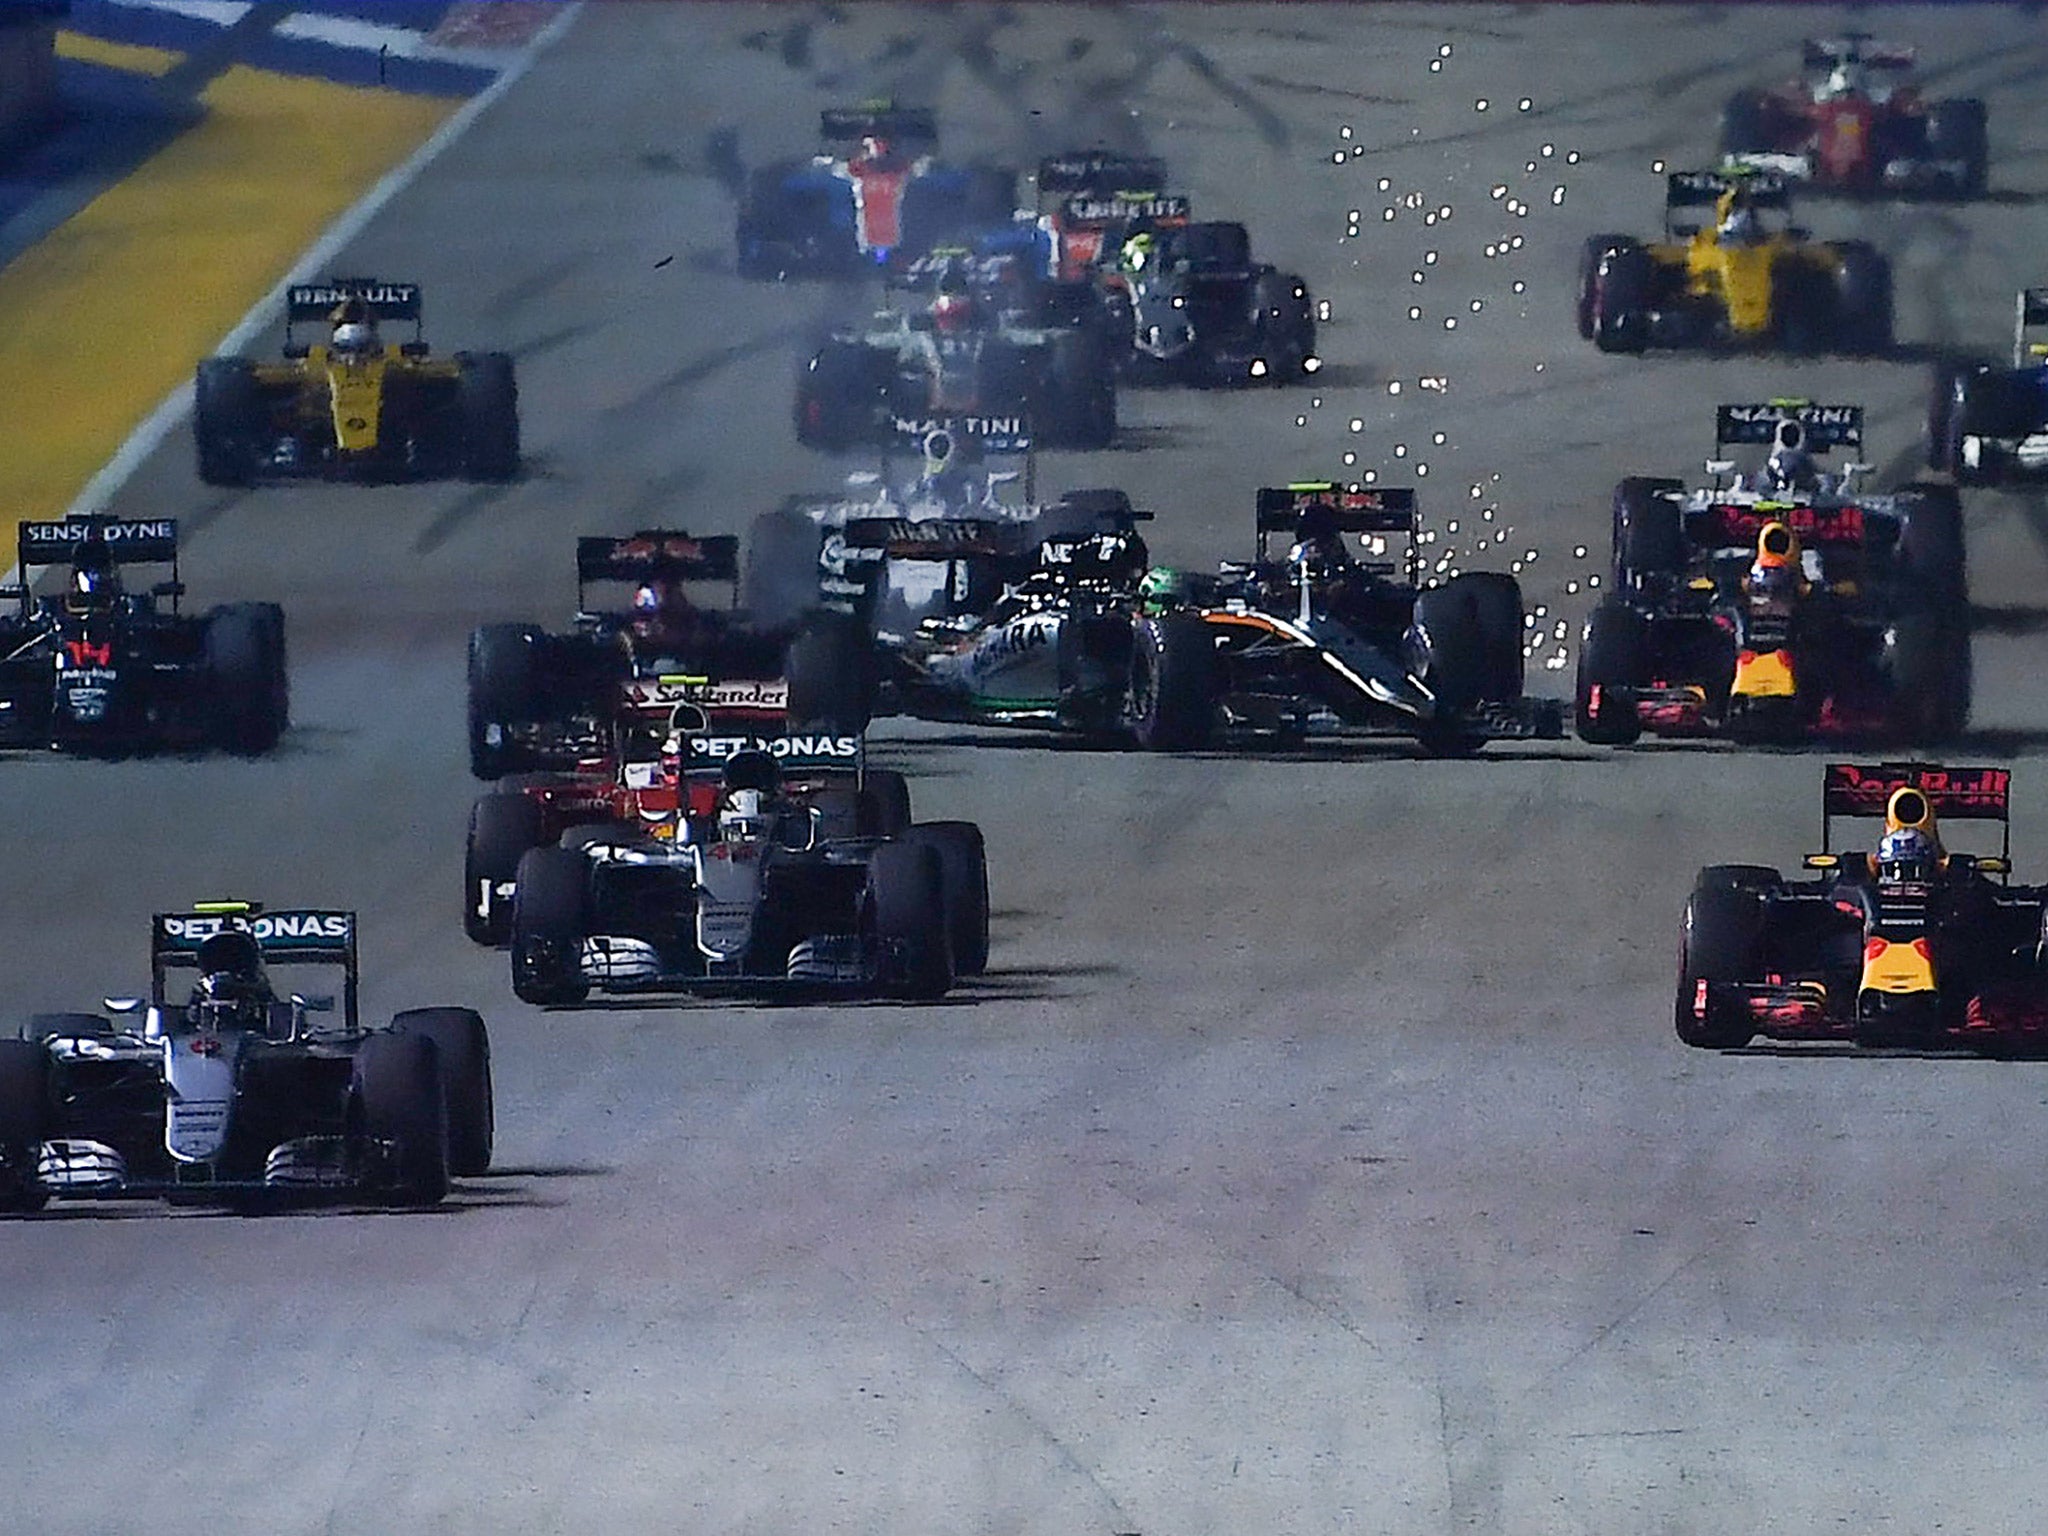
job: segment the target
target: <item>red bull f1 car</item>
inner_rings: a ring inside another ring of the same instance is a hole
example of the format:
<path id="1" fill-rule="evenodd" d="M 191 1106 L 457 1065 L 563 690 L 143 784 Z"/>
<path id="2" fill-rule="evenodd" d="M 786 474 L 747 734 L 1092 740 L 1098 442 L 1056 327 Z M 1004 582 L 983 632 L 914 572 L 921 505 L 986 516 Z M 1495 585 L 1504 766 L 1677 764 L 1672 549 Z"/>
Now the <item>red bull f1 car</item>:
<path id="1" fill-rule="evenodd" d="M 2002 768 L 1833 764 L 1824 769 L 1821 850 L 1804 859 L 1811 878 L 1788 877 L 1768 865 L 1720 865 L 1701 870 L 1686 906 L 1675 1008 L 1676 1033 L 1688 1046 L 1737 1049 L 1758 1036 L 1776 1040 L 1844 1040 L 1885 1048 L 1967 1047 L 1992 1052 L 2037 1051 L 2048 1037 L 2048 888 L 2010 884 L 2009 771 Z M 1973 855 L 1945 847 L 1939 822 L 1996 821 L 2002 838 L 1996 854 Z M 1882 819 L 1885 830 L 1872 851 L 1836 847 L 1831 829 L 1838 818 Z"/>
<path id="2" fill-rule="evenodd" d="M 1838 475 L 1820 472 L 1819 455 L 1862 446 L 1862 408 L 1782 400 L 1719 408 L 1716 445 L 1773 445 L 1764 468 L 1738 476 L 1733 459 L 1709 461 L 1715 484 L 1689 493 L 1680 481 L 1630 476 L 1615 492 L 1612 584 L 1587 621 L 1578 660 L 1575 712 L 1578 735 L 1590 742 L 1623 745 L 1642 734 L 1724 736 L 1738 741 L 1787 743 L 1822 737 L 1937 743 L 1952 739 L 1967 723 L 1971 689 L 1971 647 L 1960 505 L 1953 487 L 1920 483 L 1889 494 L 1865 493 L 1856 480 L 1869 466 L 1851 462 Z"/>

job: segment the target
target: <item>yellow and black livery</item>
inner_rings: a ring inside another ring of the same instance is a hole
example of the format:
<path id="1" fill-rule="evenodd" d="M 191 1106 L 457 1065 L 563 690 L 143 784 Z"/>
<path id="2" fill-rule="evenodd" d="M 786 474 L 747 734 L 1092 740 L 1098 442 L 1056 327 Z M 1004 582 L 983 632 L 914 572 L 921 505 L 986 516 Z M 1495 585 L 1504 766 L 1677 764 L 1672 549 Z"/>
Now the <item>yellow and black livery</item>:
<path id="1" fill-rule="evenodd" d="M 270 478 L 314 477 L 377 480 L 457 476 L 479 481 L 507 481 L 520 465 L 517 391 L 513 360 L 502 352 L 464 352 L 435 357 L 424 338 L 419 285 L 368 278 L 336 278 L 287 288 L 285 346 L 276 363 L 237 357 L 208 358 L 197 366 L 193 419 L 198 473 L 210 485 L 244 486 Z M 410 326 L 409 338 L 386 339 L 384 325 Z M 297 333 L 305 326 L 321 326 L 323 339 L 306 342 Z"/>

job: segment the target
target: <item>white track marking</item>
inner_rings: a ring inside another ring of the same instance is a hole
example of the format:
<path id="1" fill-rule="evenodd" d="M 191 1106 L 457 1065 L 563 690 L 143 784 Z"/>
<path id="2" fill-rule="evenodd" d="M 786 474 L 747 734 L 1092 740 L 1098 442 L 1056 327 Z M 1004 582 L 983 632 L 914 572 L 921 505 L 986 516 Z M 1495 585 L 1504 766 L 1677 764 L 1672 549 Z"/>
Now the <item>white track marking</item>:
<path id="1" fill-rule="evenodd" d="M 366 52 L 388 52 L 391 56 L 489 69 L 503 66 L 517 51 L 511 48 L 456 47 L 433 44 L 418 30 L 348 18 L 298 12 L 275 25 L 273 35 Z"/>

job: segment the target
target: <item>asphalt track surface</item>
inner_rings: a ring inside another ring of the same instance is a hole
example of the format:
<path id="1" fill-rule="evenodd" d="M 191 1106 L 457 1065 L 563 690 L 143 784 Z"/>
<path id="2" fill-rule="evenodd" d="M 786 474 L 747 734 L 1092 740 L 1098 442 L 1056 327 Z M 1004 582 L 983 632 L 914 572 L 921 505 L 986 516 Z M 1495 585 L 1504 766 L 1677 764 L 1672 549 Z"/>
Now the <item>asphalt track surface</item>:
<path id="1" fill-rule="evenodd" d="M 17 1223 L 0 1235 L 10 1532 L 350 1531 L 1613 1532 L 2040 1530 L 2048 1503 L 2043 1221 L 2045 1067 L 1830 1052 L 1691 1054 L 1669 1029 L 1677 915 L 1694 867 L 1727 858 L 1792 862 L 1814 836 L 1819 755 L 1551 748 L 1446 765 L 1376 750 L 1342 757 L 1154 759 L 946 729 L 891 732 L 923 815 L 978 817 L 995 862 L 995 954 L 989 978 L 934 1007 L 526 1009 L 457 928 L 462 636 L 481 619 L 567 615 L 573 534 L 670 520 L 718 530 L 837 472 L 789 439 L 794 354 L 844 297 L 730 275 L 731 171 L 805 145 L 817 106 L 885 91 L 934 100 L 953 148 L 1019 158 L 1097 138 L 1166 154 L 1204 208 L 1238 213 L 1334 306 L 1317 390 L 1132 396 L 1128 449 L 1045 464 L 1048 484 L 1120 483 L 1161 512 L 1154 548 L 1191 564 L 1241 550 L 1258 481 L 1344 466 L 1418 482 L 1439 524 L 1491 505 L 1546 620 L 1578 614 L 1616 476 L 1696 465 L 1716 402 L 1793 390 L 1869 406 L 1873 455 L 1896 479 L 1913 458 L 1928 347 L 2000 347 L 2014 286 L 2040 278 L 2043 23 L 2010 9 L 1883 10 L 1882 31 L 1924 44 L 1940 86 L 1990 98 L 1999 198 L 1971 208 L 1807 206 L 1820 233 L 1869 234 L 1899 263 L 1901 361 L 1871 364 L 1599 358 L 1570 329 L 1571 261 L 1586 232 L 1655 227 L 1654 159 L 1698 159 L 1729 87 L 1778 73 L 1803 33 L 1870 18 L 1816 7 L 739 8 L 600 5 L 363 235 L 348 265 L 423 281 L 440 343 L 518 353 L 532 473 L 511 488 L 201 490 L 180 437 L 145 465 L 116 505 L 185 518 L 195 598 L 276 597 L 290 610 L 297 726 L 275 762 L 9 763 L 0 829 L 0 996 L 24 1013 L 137 986 L 151 908 L 224 893 L 361 907 L 371 1010 L 447 1001 L 481 1005 L 497 1042 L 501 1167 L 433 1214 L 224 1219 L 138 1207 Z M 2019 757 L 2021 870 L 2048 862 L 2042 504 L 1971 495 L 1982 758 Z"/>

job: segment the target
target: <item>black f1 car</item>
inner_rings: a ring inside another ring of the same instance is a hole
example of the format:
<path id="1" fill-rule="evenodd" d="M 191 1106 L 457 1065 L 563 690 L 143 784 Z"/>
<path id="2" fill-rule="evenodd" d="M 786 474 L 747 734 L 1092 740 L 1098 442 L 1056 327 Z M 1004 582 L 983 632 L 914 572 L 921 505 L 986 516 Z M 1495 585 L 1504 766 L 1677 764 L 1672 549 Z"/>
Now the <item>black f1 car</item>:
<path id="1" fill-rule="evenodd" d="M 239 357 L 209 358 L 197 365 L 193 421 L 198 473 L 210 485 L 245 486 L 262 479 L 310 476 L 372 480 L 458 475 L 484 482 L 510 479 L 519 465 L 519 428 L 514 364 L 509 354 L 459 352 L 446 359 L 433 357 L 423 335 L 419 286 L 364 278 L 337 278 L 321 284 L 295 285 L 287 290 L 284 360 L 266 364 Z M 324 342 L 306 343 L 294 339 L 295 326 L 325 323 L 330 329 Z M 386 342 L 377 328 L 384 322 L 411 323 L 412 339 Z"/>
<path id="2" fill-rule="evenodd" d="M 1226 221 L 1187 222 L 1165 222 L 1146 236 L 1149 247 L 1138 251 L 1127 240 L 1123 257 L 1106 274 L 1111 331 L 1124 339 L 1123 366 L 1136 378 L 1213 385 L 1290 382 L 1318 371 L 1315 309 L 1304 279 L 1253 259 L 1245 225 Z"/>
<path id="3" fill-rule="evenodd" d="M 250 756 L 271 751 L 289 722 L 284 616 L 275 603 L 237 603 L 214 608 L 203 617 L 181 614 L 175 520 L 126 520 L 81 516 L 53 522 L 26 521 L 19 525 L 19 585 L 0 592 L 20 605 L 13 615 L 0 616 L 0 746 L 36 745 L 83 753 L 117 753 L 163 748 L 215 747 Z M 168 564 L 172 578 L 130 593 L 120 578 L 123 567 L 138 563 Z M 62 595 L 36 596 L 31 589 L 36 570 L 65 562 L 70 568 Z"/>
<path id="4" fill-rule="evenodd" d="M 256 1195 L 350 1195 L 404 1205 L 434 1204 L 448 1193 L 450 1177 L 481 1175 L 491 1161 L 494 1126 L 489 1042 L 482 1018 L 463 1007 L 401 1011 L 385 1028 L 367 1028 L 359 1020 L 356 915 L 336 910 L 267 911 L 247 902 L 214 902 L 152 919 L 150 995 L 106 1001 L 106 1011 L 38 1015 L 22 1038 L 0 1040 L 0 1209 L 31 1212 L 50 1200 L 150 1197 L 234 1201 Z M 341 1018 L 335 1027 L 315 1020 L 336 1006 L 333 995 L 280 994 L 269 979 L 273 964 L 341 970 Z M 173 972 L 197 973 L 188 996 L 171 994 Z"/>
<path id="5" fill-rule="evenodd" d="M 623 712 L 660 714 L 683 700 L 779 711 L 783 703 L 782 673 L 786 631 L 761 631 L 735 606 L 739 591 L 738 539 L 732 535 L 699 537 L 677 530 L 648 530 L 625 536 L 585 536 L 577 542 L 577 611 L 572 629 L 556 634 L 525 623 L 493 623 L 471 633 L 468 656 L 468 740 L 472 773 L 487 780 L 522 769 L 567 769 L 605 753 L 613 718 Z M 633 585 L 632 606 L 624 611 L 592 611 L 588 591 L 596 583 Z M 728 584 L 732 594 L 725 609 L 698 607 L 686 591 L 694 583 Z"/>
<path id="6" fill-rule="evenodd" d="M 1769 866 L 1723 865 L 1702 869 L 1687 903 L 1675 1006 L 1676 1033 L 1688 1046 L 1737 1049 L 1758 1035 L 1781 1040 L 1840 1039 L 1887 1047 L 1969 1046 L 1995 1053 L 2037 1049 L 2048 1036 L 2048 887 L 2010 885 L 2009 770 L 1998 768 L 1946 768 L 1923 764 L 1837 764 L 1824 770 L 1822 850 L 1804 859 L 1812 879 L 1788 878 Z M 1996 820 L 2003 836 L 1998 854 L 1975 856 L 1944 847 L 1937 818 Z M 1886 830 L 1871 853 L 1834 848 L 1831 823 L 1840 817 L 1883 818 Z"/>
<path id="7" fill-rule="evenodd" d="M 1741 741 L 1790 742 L 1825 736 L 1933 743 L 1952 739 L 1967 723 L 1971 686 L 1971 647 L 1960 505 L 1953 487 L 1918 483 L 1889 494 L 1866 493 L 1854 482 L 1867 465 L 1848 464 L 1839 475 L 1820 472 L 1817 455 L 1862 444 L 1862 408 L 1779 400 L 1718 410 L 1717 445 L 1773 445 L 1763 469 L 1740 477 L 1731 459 L 1709 461 L 1715 484 L 1688 493 L 1680 481 L 1631 476 L 1615 491 L 1613 586 L 1588 619 L 1578 660 L 1575 721 L 1581 738 L 1622 745 L 1646 730 L 1665 735 L 1725 735 Z"/>
<path id="8" fill-rule="evenodd" d="M 2010 369 L 1987 363 L 1948 365 L 1938 370 L 1927 425 L 1929 467 L 1951 473 L 1961 485 L 1990 485 L 2035 481 L 2048 472 L 2048 340 L 2048 288 L 2023 289 L 2016 299 L 2012 361 Z"/>
<path id="9" fill-rule="evenodd" d="M 704 735 L 685 707 L 678 712 L 670 811 L 568 828 L 557 844 L 528 850 L 517 865 L 510 920 L 511 966 L 515 994 L 533 1004 L 574 1005 L 590 993 L 803 993 L 936 998 L 987 964 L 988 880 L 981 834 L 971 822 L 942 822 L 893 830 L 879 824 L 861 736 L 819 732 L 765 737 Z"/>

